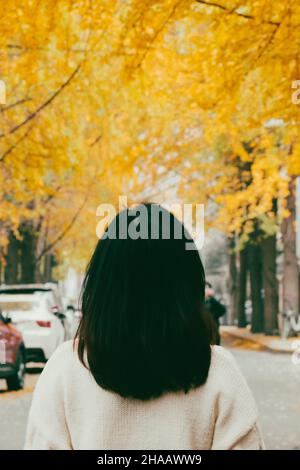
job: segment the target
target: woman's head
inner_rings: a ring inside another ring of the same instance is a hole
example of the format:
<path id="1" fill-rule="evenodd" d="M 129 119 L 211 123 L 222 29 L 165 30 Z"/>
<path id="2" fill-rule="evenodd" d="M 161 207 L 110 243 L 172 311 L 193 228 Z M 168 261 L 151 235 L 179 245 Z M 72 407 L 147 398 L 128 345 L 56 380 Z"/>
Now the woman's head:
<path id="1" fill-rule="evenodd" d="M 82 296 L 82 319 L 77 333 L 79 358 L 89 368 L 97 383 L 102 387 L 126 397 L 145 399 L 153 398 L 170 391 L 187 391 L 205 382 L 207 377 L 210 363 L 210 343 L 203 315 L 205 280 L 204 270 L 196 247 L 184 227 L 172 214 L 155 204 L 145 204 L 130 210 L 124 210 L 113 220 L 98 243 L 87 269 Z"/>

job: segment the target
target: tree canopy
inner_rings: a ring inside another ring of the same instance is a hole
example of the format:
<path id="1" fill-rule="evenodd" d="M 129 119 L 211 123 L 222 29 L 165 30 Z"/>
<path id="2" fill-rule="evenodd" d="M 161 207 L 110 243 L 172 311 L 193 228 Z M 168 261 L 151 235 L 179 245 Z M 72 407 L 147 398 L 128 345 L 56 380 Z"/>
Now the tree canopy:
<path id="1" fill-rule="evenodd" d="M 291 1 L 245 0 L 192 1 L 188 0 L 100 0 L 18 0 L 6 0 L 0 24 L 0 79 L 6 83 L 7 103 L 1 106 L 0 153 L 0 241 L 4 254 L 10 229 L 18 236 L 22 222 L 31 220 L 40 237 L 37 260 L 49 251 L 54 251 L 58 259 L 67 258 L 73 263 L 84 259 L 95 242 L 96 206 L 102 202 L 114 202 L 120 193 L 137 200 L 149 187 L 159 191 L 162 182 L 174 186 L 183 201 L 203 202 L 211 206 L 210 223 L 228 234 L 242 232 L 248 236 L 252 233 L 257 218 L 265 234 L 273 231 L 278 219 L 274 212 L 274 200 L 279 201 L 280 218 L 286 217 L 285 202 L 289 194 L 291 178 L 300 174 L 299 106 L 293 102 L 294 84 L 300 76 L 300 4 Z"/>

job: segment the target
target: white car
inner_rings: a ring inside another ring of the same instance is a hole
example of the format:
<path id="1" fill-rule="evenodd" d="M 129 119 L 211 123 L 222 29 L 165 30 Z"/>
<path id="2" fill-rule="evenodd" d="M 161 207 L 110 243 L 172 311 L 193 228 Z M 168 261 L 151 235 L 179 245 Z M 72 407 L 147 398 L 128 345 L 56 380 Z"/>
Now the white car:
<path id="1" fill-rule="evenodd" d="M 56 313 L 57 307 L 51 291 L 38 291 L 29 294 L 13 293 L 0 293 L 0 310 L 4 317 L 9 317 L 14 325 L 23 335 L 26 351 L 27 361 L 44 362 L 48 360 L 55 350 L 65 339 L 65 331 L 62 321 Z"/>

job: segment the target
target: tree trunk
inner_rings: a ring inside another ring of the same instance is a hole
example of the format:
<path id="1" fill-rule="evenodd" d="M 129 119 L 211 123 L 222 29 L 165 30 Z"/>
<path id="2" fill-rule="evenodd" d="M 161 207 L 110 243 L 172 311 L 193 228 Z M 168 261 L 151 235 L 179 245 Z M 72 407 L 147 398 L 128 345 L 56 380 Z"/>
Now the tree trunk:
<path id="1" fill-rule="evenodd" d="M 36 279 L 36 261 L 35 263 L 36 258 L 37 236 L 36 232 L 33 226 L 32 222 L 24 222 L 20 228 L 20 232 L 22 236 L 21 247 L 21 283 L 34 283 Z"/>
<path id="2" fill-rule="evenodd" d="M 14 284 L 18 282 L 19 255 L 19 247 L 20 243 L 12 232 L 10 232 L 9 237 L 8 249 L 6 256 L 6 263 L 4 273 L 4 280 L 6 284 Z"/>
<path id="3" fill-rule="evenodd" d="M 52 269 L 54 265 L 54 258 L 52 254 L 50 253 L 49 253 L 45 255 L 44 262 L 44 270 L 43 274 L 44 282 L 49 282 L 53 281 L 52 273 Z"/>
<path id="4" fill-rule="evenodd" d="M 245 327 L 247 324 L 245 308 L 245 304 L 247 296 L 247 281 L 248 265 L 247 246 L 240 252 L 240 261 L 239 278 L 238 301 L 238 327 Z"/>
<path id="5" fill-rule="evenodd" d="M 299 272 L 296 251 L 296 177 L 291 177 L 289 188 L 289 195 L 287 199 L 287 208 L 291 214 L 283 220 L 282 227 L 283 250 L 284 254 L 283 279 L 283 305 L 284 311 L 292 310 L 298 318 L 299 310 L 299 285 L 298 280 Z"/>
<path id="6" fill-rule="evenodd" d="M 237 258 L 236 254 L 235 245 L 235 241 L 234 237 L 230 237 L 228 241 L 229 255 L 229 297 L 230 295 L 229 302 L 229 308 L 228 321 L 229 325 L 233 325 L 238 317 L 238 281 Z"/>
<path id="7" fill-rule="evenodd" d="M 278 321 L 279 299 L 276 258 L 277 258 L 276 235 L 272 235 L 262 240 L 263 260 L 263 276 L 264 298 L 265 323 L 264 332 L 267 334 L 271 335 L 278 330 Z"/>
<path id="8" fill-rule="evenodd" d="M 264 327 L 264 307 L 262 295 L 263 282 L 262 281 L 262 253 L 260 245 L 252 243 L 250 243 L 248 247 L 248 260 L 250 280 L 252 309 L 251 330 L 254 333 L 262 332 Z"/>

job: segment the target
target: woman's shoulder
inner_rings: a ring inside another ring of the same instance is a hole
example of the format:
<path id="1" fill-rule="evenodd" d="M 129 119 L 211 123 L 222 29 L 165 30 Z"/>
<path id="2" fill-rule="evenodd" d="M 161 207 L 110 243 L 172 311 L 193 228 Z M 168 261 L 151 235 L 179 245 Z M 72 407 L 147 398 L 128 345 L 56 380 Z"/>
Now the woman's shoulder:
<path id="1" fill-rule="evenodd" d="M 66 354 L 67 357 L 74 354 L 75 348 L 75 347 L 77 343 L 77 340 L 67 340 L 69 341 L 65 341 L 59 346 L 57 348 L 51 357 L 51 359 L 57 357 L 63 358 Z"/>
<path id="2" fill-rule="evenodd" d="M 216 346 L 212 346 L 211 362 L 208 380 L 216 383 L 220 385 L 224 391 L 224 387 L 228 390 L 238 389 L 240 387 L 245 388 L 246 382 L 238 366 L 236 361 L 231 352 L 223 347 L 215 345 Z"/>
<path id="3" fill-rule="evenodd" d="M 253 415 L 257 415 L 256 405 L 253 399 L 253 397 L 246 380 L 239 367 L 235 359 L 230 351 L 220 346 L 212 346 L 212 354 L 211 363 L 208 380 L 215 393 L 215 396 L 219 398 L 222 397 L 222 400 L 229 402 L 244 403 L 244 406 L 249 410 L 249 414 Z"/>
<path id="4" fill-rule="evenodd" d="M 211 347 L 212 351 L 212 355 L 211 357 L 212 363 L 220 365 L 236 366 L 236 362 L 231 352 L 227 349 L 221 346 L 215 345 Z"/>
<path id="5" fill-rule="evenodd" d="M 74 386 L 74 383 L 86 383 L 86 377 L 89 376 L 87 369 L 82 365 L 78 357 L 76 344 L 77 343 L 71 340 L 63 343 L 58 347 L 47 362 L 37 382 L 35 390 L 34 399 L 35 402 L 43 401 L 43 396 L 51 396 L 54 401 L 56 396 L 59 401 L 59 397 L 64 396 L 63 390 L 68 390 Z"/>
<path id="6" fill-rule="evenodd" d="M 57 364 L 61 364 L 61 365 L 69 363 L 69 362 L 74 360 L 75 356 L 77 355 L 76 348 L 76 342 L 73 341 L 75 340 L 69 340 L 64 342 L 59 346 L 57 348 L 50 358 L 47 363 L 47 368 L 50 364 L 54 365 Z"/>
<path id="7" fill-rule="evenodd" d="M 58 347 L 47 362 L 40 377 L 39 382 L 43 382 L 46 383 L 51 381 L 53 385 L 56 381 L 57 382 L 73 373 L 74 369 L 80 364 L 77 352 L 76 342 L 74 340 L 70 340 L 63 343 Z"/>

